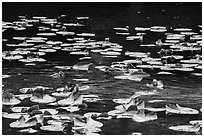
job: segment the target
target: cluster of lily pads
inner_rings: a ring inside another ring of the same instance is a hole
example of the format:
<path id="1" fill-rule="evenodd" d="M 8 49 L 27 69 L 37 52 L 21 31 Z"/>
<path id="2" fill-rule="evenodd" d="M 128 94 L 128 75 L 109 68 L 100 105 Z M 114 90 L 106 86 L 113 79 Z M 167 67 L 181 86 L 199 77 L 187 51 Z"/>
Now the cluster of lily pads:
<path id="1" fill-rule="evenodd" d="M 85 25 L 78 23 L 67 23 L 58 21 L 58 19 L 50 19 L 46 17 L 32 17 L 32 19 L 29 19 L 25 16 L 19 16 L 20 21 L 8 22 L 2 22 L 3 32 L 7 31 L 9 29 L 13 29 L 19 31 L 23 31 L 26 29 L 35 25 L 38 25 L 38 29 L 39 33 L 32 37 L 25 36 L 21 37 L 13 37 L 14 43 L 6 43 L 7 46 L 15 47 L 15 51 L 3 51 L 3 59 L 8 60 L 17 60 L 26 63 L 26 65 L 35 65 L 35 62 L 44 62 L 47 60 L 39 56 L 43 56 L 47 53 L 57 52 L 59 50 L 65 51 L 72 55 L 80 55 L 85 57 L 78 58 L 81 60 L 89 60 L 92 58 L 90 54 L 93 53 L 99 53 L 101 56 L 111 58 L 118 58 L 121 54 L 124 47 L 118 44 L 110 42 L 108 37 L 103 41 L 98 41 L 89 38 L 95 38 L 95 34 L 86 32 L 80 33 L 72 32 L 68 31 L 70 27 L 84 27 Z M 151 57 L 151 53 L 136 52 L 126 51 L 124 55 L 134 59 L 129 60 L 125 60 L 122 62 L 126 63 L 136 64 L 135 68 L 139 69 L 160 70 L 159 74 L 166 74 L 170 75 L 175 72 L 190 72 L 196 76 L 201 76 L 202 64 L 202 58 L 201 54 L 202 40 L 201 30 L 202 26 L 200 24 L 198 27 L 200 32 L 195 32 L 190 28 L 168 28 L 164 26 L 140 27 L 135 27 L 136 35 L 130 36 L 130 29 L 128 25 L 124 28 L 113 28 L 116 32 L 116 34 L 124 35 L 128 41 L 139 40 L 141 47 L 152 48 L 157 48 L 161 50 L 157 54 L 161 56 L 159 58 L 155 58 Z M 150 33 L 154 33 L 150 35 L 154 35 L 155 33 L 164 34 L 167 39 L 163 40 L 160 39 L 154 43 L 144 44 L 143 39 Z M 58 36 L 60 36 L 66 39 L 67 42 L 57 41 L 53 41 L 52 38 Z M 78 17 L 77 21 L 89 19 L 89 17 Z M 7 42 L 7 39 L 3 39 L 3 41 Z M 191 53 L 190 56 L 187 56 L 189 52 Z M 65 16 L 60 16 L 61 19 Z"/>
<path id="2" fill-rule="evenodd" d="M 90 52 L 99 52 L 103 55 L 107 56 L 111 54 L 112 55 L 119 55 L 121 54 L 115 51 L 122 51 L 122 46 L 116 43 L 112 43 L 108 41 L 98 41 L 89 39 L 95 36 L 95 34 L 86 32 L 81 33 L 71 32 L 66 30 L 72 27 L 80 28 L 85 26 L 83 24 L 75 23 L 67 23 L 61 22 L 56 19 L 49 19 L 46 17 L 32 17 L 32 19 L 27 19 L 26 16 L 19 16 L 20 21 L 8 22 L 3 22 L 2 25 L 3 29 L 3 33 L 10 29 L 16 30 L 16 26 L 23 29 L 17 29 L 18 31 L 22 30 L 22 31 L 27 29 L 30 27 L 38 25 L 37 27 L 39 33 L 36 34 L 36 36 L 28 37 L 30 36 L 13 37 L 14 43 L 7 43 L 7 39 L 3 39 L 4 42 L 6 42 L 6 46 L 10 47 L 14 47 L 16 49 L 13 51 L 3 51 L 3 59 L 11 61 L 11 60 L 15 60 L 26 63 L 26 65 L 35 65 L 36 62 L 45 62 L 46 59 L 39 57 L 47 54 L 45 53 L 51 53 L 56 52 L 60 50 L 68 52 L 71 55 L 81 55 L 86 57 L 79 58 L 82 60 L 87 60 L 91 59 Z M 68 42 L 56 41 L 51 40 L 58 36 L 63 38 Z M 81 17 L 76 20 L 87 20 L 89 17 Z"/>
<path id="3" fill-rule="evenodd" d="M 200 32 L 195 32 L 190 28 L 174 28 L 172 27 L 168 28 L 164 26 L 153 26 L 148 28 L 146 27 L 135 27 L 136 35 L 130 36 L 130 29 L 128 25 L 124 28 L 113 28 L 116 30 L 116 34 L 119 34 L 125 36 L 127 41 L 140 41 L 139 47 L 144 47 L 150 50 L 154 48 L 155 49 L 160 49 L 160 51 L 156 53 L 160 56 L 156 58 L 151 57 L 151 53 L 136 52 L 126 51 L 125 55 L 135 59 L 129 60 L 125 60 L 126 64 L 127 62 L 136 64 L 135 68 L 141 68 L 141 69 L 161 71 L 157 74 L 164 74 L 171 75 L 177 72 L 189 72 L 193 75 L 197 76 L 201 76 L 202 64 L 202 57 L 201 53 L 202 49 L 202 27 L 200 24 L 197 28 Z M 158 33 L 166 38 L 164 39 L 161 38 L 154 42 L 150 43 L 144 43 L 146 37 L 147 40 L 148 35 L 154 35 Z"/>
<path id="4" fill-rule="evenodd" d="M 166 107 L 159 108 L 149 107 L 145 105 L 145 101 L 138 98 L 143 95 L 150 95 L 150 92 L 145 93 L 143 92 L 137 92 L 129 98 L 125 98 L 115 99 L 112 101 L 114 102 L 121 105 L 116 106 L 115 109 L 116 110 L 109 111 L 108 114 L 112 116 L 116 116 L 118 118 L 129 118 L 137 122 L 143 122 L 150 121 L 158 119 L 157 113 L 159 113 L 163 112 L 167 115 L 173 115 L 171 114 L 182 115 L 195 115 L 200 113 L 198 110 L 191 108 L 180 106 L 179 104 L 171 103 L 164 106 Z M 202 126 L 202 120 L 193 120 L 189 121 L 189 123 L 191 125 L 178 125 L 169 127 L 169 129 L 179 131 L 192 132 L 200 134 Z M 162 102 L 166 100 L 151 100 L 147 102 L 149 103 Z M 202 109 L 199 110 L 202 112 Z"/>
<path id="5" fill-rule="evenodd" d="M 58 20 L 66 17 L 62 14 L 59 18 L 55 19 L 45 17 L 35 16 L 29 19 L 25 16 L 19 16 L 20 21 L 8 22 L 2 22 L 3 34 L 10 29 L 17 31 L 23 31 L 33 26 L 37 26 L 38 31 L 35 36 L 29 36 L 13 37 L 14 43 L 7 43 L 7 39 L 3 39 L 7 47 L 16 48 L 12 51 L 3 51 L 2 56 L 3 60 L 13 60 L 25 63 L 25 65 L 36 65 L 37 62 L 44 62 L 48 61 L 43 56 L 49 53 L 64 51 L 72 55 L 79 55 L 84 57 L 79 58 L 80 62 L 72 66 L 54 66 L 54 68 L 62 70 L 51 75 L 54 78 L 64 78 L 66 74 L 63 70 L 76 70 L 89 72 L 90 66 L 94 64 L 94 68 L 104 72 L 104 74 L 111 74 L 115 79 L 130 80 L 139 82 L 145 77 L 151 76 L 147 72 L 155 70 L 161 75 L 172 75 L 178 72 L 189 72 L 196 76 L 201 76 L 202 64 L 202 55 L 200 55 L 202 44 L 202 35 L 192 31 L 190 28 L 169 28 L 162 26 L 153 26 L 149 28 L 141 27 L 135 27 L 136 35 L 130 35 L 130 29 L 128 26 L 124 28 L 114 28 L 116 35 L 126 36 L 127 43 L 136 40 L 140 42 L 140 47 L 153 48 L 157 48 L 160 50 L 157 54 L 161 57 L 157 58 L 151 57 L 151 52 L 143 53 L 145 52 L 126 51 L 124 55 L 131 59 L 112 62 L 109 66 L 99 65 L 91 62 L 92 54 L 98 54 L 104 58 L 118 58 L 122 55 L 123 47 L 117 43 L 112 43 L 108 37 L 101 41 L 97 41 L 93 39 L 96 35 L 89 32 L 77 33 L 73 31 L 69 31 L 70 27 L 78 27 L 82 28 L 86 25 L 77 22 L 82 22 L 90 17 L 76 17 L 77 23 L 72 23 L 62 22 Z M 201 113 L 197 110 L 181 106 L 178 104 L 169 104 L 161 108 L 157 108 L 147 107 L 145 101 L 139 97 L 157 94 L 157 90 L 162 90 L 164 86 L 162 81 L 154 79 L 151 83 L 146 83 L 146 86 L 155 90 L 144 92 L 137 92 L 129 98 L 112 99 L 116 106 L 113 110 L 106 112 L 95 112 L 81 113 L 89 107 L 86 103 L 102 100 L 99 96 L 91 94 L 82 93 L 92 87 L 87 85 L 83 86 L 73 85 L 68 85 L 55 89 L 50 87 L 38 86 L 18 89 L 21 94 L 14 94 L 6 89 L 3 93 L 3 105 L 7 111 L 2 113 L 4 118 L 12 119 L 12 122 L 8 125 L 12 128 L 17 128 L 19 132 L 35 133 L 39 130 L 61 132 L 69 134 L 100 134 L 104 123 L 100 120 L 119 119 L 131 119 L 135 122 L 145 122 L 159 119 L 157 113 L 165 112 L 167 114 L 195 115 Z M 174 130 L 199 133 L 202 126 L 201 120 L 189 121 L 190 125 L 171 126 L 169 129 Z M 145 36 L 150 34 L 153 35 L 157 33 L 161 34 L 165 34 L 166 38 L 164 41 L 159 39 L 153 43 L 145 44 Z M 17 106 L 26 100 L 36 105 Z M 57 36 L 63 37 L 67 42 L 52 40 Z M 73 79 L 76 81 L 89 81 L 89 79 Z M 164 100 L 151 100 L 147 103 L 159 102 Z M 3 75 L 3 78 L 9 78 L 11 75 Z M 190 52 L 190 57 L 182 54 Z M 185 41 L 189 38 L 188 42 Z"/>
<path id="6" fill-rule="evenodd" d="M 40 128 L 41 130 L 48 131 L 68 132 L 70 134 L 93 134 L 101 131 L 100 127 L 104 126 L 102 123 L 95 120 L 87 113 L 83 115 L 78 115 L 80 114 L 74 113 L 81 109 L 84 110 L 87 108 L 87 104 L 83 102 L 93 102 L 100 97 L 96 95 L 83 95 L 82 91 L 89 89 L 89 86 L 84 86 L 80 87 L 77 85 L 71 85 L 56 89 L 56 91 L 52 91 L 53 89 L 48 87 L 38 86 L 30 88 L 22 88 L 19 90 L 22 94 L 15 95 L 6 90 L 3 94 L 3 99 L 2 103 L 7 109 L 10 113 L 4 111 L 2 117 L 10 119 L 15 120 L 8 125 L 12 128 L 20 129 L 19 132 L 33 133 L 37 132 L 36 128 Z M 28 99 L 32 102 L 40 105 L 24 106 L 18 106 L 23 100 Z M 41 108 L 43 104 L 47 106 L 43 109 Z M 31 127 L 35 127 L 34 129 Z"/>
<path id="7" fill-rule="evenodd" d="M 46 87 L 38 86 L 30 88 L 21 88 L 20 91 L 23 94 L 15 95 L 7 91 L 3 93 L 3 105 L 8 107 L 13 112 L 9 113 L 4 111 L 2 117 L 16 120 L 9 124 L 10 127 L 20 129 L 19 132 L 23 132 L 32 133 L 38 132 L 38 128 L 45 131 L 51 131 L 62 132 L 72 134 L 98 134 L 101 130 L 103 123 L 99 122 L 100 119 L 107 120 L 114 118 L 121 119 L 127 118 L 132 120 L 136 122 L 143 122 L 150 121 L 158 119 L 157 113 L 162 112 L 166 112 L 167 116 L 169 113 L 173 114 L 194 115 L 199 113 L 199 111 L 191 108 L 183 107 L 177 104 L 169 104 L 162 108 L 145 107 L 145 101 L 140 99 L 139 96 L 150 95 L 150 92 L 137 92 L 129 98 L 112 99 L 114 103 L 116 103 L 115 109 L 108 112 L 98 113 L 100 112 L 89 112 L 82 115 L 75 113 L 78 111 L 86 109 L 88 107 L 86 103 L 88 99 L 99 98 L 95 95 L 83 95 L 83 90 L 88 90 L 89 86 L 78 87 L 78 85 L 72 85 L 61 88 L 58 88 L 55 92 L 52 88 Z M 169 129 L 181 131 L 192 132 L 199 132 L 202 125 L 202 120 L 192 120 L 189 125 L 185 125 L 173 126 L 169 127 Z M 24 99 L 28 99 L 32 102 L 39 104 L 46 104 L 47 107 L 44 109 L 40 108 L 41 105 L 26 106 L 15 106 L 21 103 Z M 162 101 L 163 100 L 152 100 L 148 102 L 151 103 Z"/>
<path id="8" fill-rule="evenodd" d="M 159 119 L 158 118 L 157 113 L 164 113 L 167 115 L 171 114 L 184 115 L 194 115 L 199 114 L 198 110 L 181 106 L 177 104 L 169 104 L 162 108 L 147 107 L 144 100 L 140 99 L 140 96 L 145 96 L 150 95 L 155 93 L 153 92 L 136 92 L 129 98 L 125 98 L 113 99 L 113 102 L 117 104 L 113 110 L 106 112 L 101 113 L 99 112 L 90 112 L 82 114 L 76 112 L 87 109 L 87 102 L 95 102 L 97 98 L 100 98 L 96 95 L 87 95 L 83 94 L 83 91 L 87 90 L 91 87 L 87 86 L 80 87 L 77 85 L 70 85 L 56 89 L 56 91 L 48 87 L 38 86 L 30 88 L 21 88 L 19 91 L 23 94 L 14 95 L 8 91 L 3 92 L 3 106 L 7 107 L 7 111 L 8 110 L 12 112 L 3 112 L 3 117 L 9 119 L 16 120 L 9 124 L 10 127 L 19 129 L 19 132 L 34 133 L 38 132 L 39 129 L 44 131 L 48 131 L 61 132 L 69 134 L 100 134 L 103 123 L 97 120 L 122 119 L 131 119 L 136 122 L 145 122 Z M 202 120 L 190 120 L 190 125 L 186 125 L 172 126 L 168 129 L 182 131 L 199 133 L 202 126 Z M 40 105 L 24 106 L 18 106 L 24 99 L 29 99 L 29 101 Z M 150 100 L 148 103 L 162 102 L 166 100 Z M 46 104 L 46 108 L 41 108 L 42 104 Z"/>

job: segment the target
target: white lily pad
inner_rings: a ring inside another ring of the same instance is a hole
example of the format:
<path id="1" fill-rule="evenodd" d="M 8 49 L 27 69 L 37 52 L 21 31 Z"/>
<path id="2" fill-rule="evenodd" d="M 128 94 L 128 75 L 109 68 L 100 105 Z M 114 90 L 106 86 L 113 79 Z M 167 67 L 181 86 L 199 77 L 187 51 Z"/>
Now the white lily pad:
<path id="1" fill-rule="evenodd" d="M 71 106 L 67 107 L 59 107 L 63 109 L 64 109 L 69 112 L 75 112 L 81 110 L 76 106 Z"/>
<path id="2" fill-rule="evenodd" d="M 70 120 L 61 120 L 51 119 L 53 120 L 49 120 L 46 122 L 50 125 L 59 125 L 57 124 L 61 125 L 65 122 L 70 122 Z"/>
<path id="3" fill-rule="evenodd" d="M 21 100 L 25 100 L 23 99 L 29 98 L 33 95 L 31 94 L 18 94 L 20 95 L 16 95 L 14 96 L 20 99 Z"/>
<path id="4" fill-rule="evenodd" d="M 21 88 L 19 91 L 22 93 L 27 93 L 28 91 L 32 91 L 32 88 Z"/>
<path id="5" fill-rule="evenodd" d="M 18 113 L 22 112 L 22 109 L 27 109 L 27 110 L 31 107 L 22 106 L 24 107 L 13 107 L 10 109 L 14 112 Z"/>
<path id="6" fill-rule="evenodd" d="M 25 118 L 23 116 L 21 117 L 17 120 L 9 124 L 10 127 L 13 128 L 26 128 L 34 126 L 38 123 L 37 118 L 31 118 L 28 120 L 29 119 L 25 120 Z"/>
<path id="7" fill-rule="evenodd" d="M 68 115 L 64 114 L 65 115 L 53 115 L 52 118 L 58 120 L 71 120 L 71 119 Z"/>
<path id="8" fill-rule="evenodd" d="M 98 98 L 100 96 L 96 95 L 91 94 L 87 95 L 83 95 L 84 98 Z"/>
<path id="9" fill-rule="evenodd" d="M 92 116 L 93 115 L 97 115 L 97 117 L 102 113 L 94 112 L 87 112 L 89 113 L 85 113 L 84 116 L 85 117 L 87 118 Z"/>
<path id="10" fill-rule="evenodd" d="M 82 121 L 77 118 L 74 119 L 74 125 L 77 126 L 85 127 L 89 128 L 94 127 L 98 127 L 99 128 L 103 126 L 103 124 L 101 122 L 93 120 L 91 117 L 89 117 L 85 120 L 87 121 Z"/>
<path id="11" fill-rule="evenodd" d="M 83 81 L 81 82 L 88 81 L 90 80 L 88 79 L 75 79 L 77 78 L 73 79 L 73 80 L 78 81 Z"/>
<path id="12" fill-rule="evenodd" d="M 126 111 L 118 110 L 112 110 L 108 112 L 108 115 L 111 116 L 116 116 L 125 112 Z"/>
<path id="13" fill-rule="evenodd" d="M 18 99 L 14 97 L 8 101 L 7 100 L 3 100 L 2 103 L 4 105 L 12 105 L 10 106 L 15 105 L 16 105 L 22 102 Z"/>
<path id="14" fill-rule="evenodd" d="M 96 102 L 101 100 L 103 99 L 98 98 L 94 98 L 90 97 L 92 98 L 83 98 L 83 101 L 88 102 Z"/>
<path id="15" fill-rule="evenodd" d="M 55 101 L 56 99 L 56 98 L 51 96 L 47 94 L 42 97 L 44 98 L 39 98 L 35 96 L 32 96 L 30 99 L 30 101 L 37 103 L 50 103 Z"/>
<path id="16" fill-rule="evenodd" d="M 199 124 L 202 128 L 202 120 L 191 120 L 189 123 L 193 125 L 195 124 Z"/>
<path id="17" fill-rule="evenodd" d="M 70 92 L 55 92 L 51 94 L 54 96 L 61 97 L 67 97 L 72 93 Z"/>
<path id="18" fill-rule="evenodd" d="M 144 109 L 149 111 L 156 112 L 166 111 L 166 108 L 157 108 L 145 107 Z"/>
<path id="19" fill-rule="evenodd" d="M 197 114 L 200 112 L 198 110 L 186 107 L 182 107 L 177 104 L 175 105 L 166 105 L 166 113 L 170 113 L 181 114 Z"/>
<path id="20" fill-rule="evenodd" d="M 25 116 L 23 117 L 27 118 L 30 116 L 26 113 L 5 113 L 1 115 L 3 116 L 2 117 L 10 119 L 18 119 L 22 116 Z"/>
<path id="21" fill-rule="evenodd" d="M 119 99 L 113 99 L 113 102 L 120 104 L 124 104 L 129 102 L 130 100 L 130 98 L 123 98 Z"/>
<path id="22" fill-rule="evenodd" d="M 53 115 L 57 114 L 58 112 L 58 110 L 54 109 L 39 109 L 39 112 L 40 110 L 43 114 L 46 110 L 47 111 Z"/>
<path id="23" fill-rule="evenodd" d="M 150 100 L 147 102 L 151 103 L 164 102 L 167 100 Z"/>
<path id="24" fill-rule="evenodd" d="M 173 126 L 169 127 L 169 129 L 177 131 L 191 132 L 198 132 L 200 130 L 200 126 L 196 127 L 198 126 L 190 125 L 179 125 L 177 126 Z"/>
<path id="25" fill-rule="evenodd" d="M 137 132 L 133 132 L 132 135 L 142 135 L 142 133 Z"/>
<path id="26" fill-rule="evenodd" d="M 79 89 L 79 91 L 83 91 L 89 89 L 91 87 L 87 85 L 84 86 L 80 86 Z"/>
<path id="27" fill-rule="evenodd" d="M 36 133 L 38 131 L 32 128 L 27 128 L 29 129 L 23 129 L 18 132 L 25 133 Z"/>
<path id="28" fill-rule="evenodd" d="M 55 132 L 59 131 L 57 132 L 62 131 L 63 131 L 63 128 L 65 127 L 61 126 L 63 125 L 57 124 L 52 125 L 54 124 L 50 125 L 42 126 L 40 128 L 41 130 L 50 131 L 57 131 Z"/>

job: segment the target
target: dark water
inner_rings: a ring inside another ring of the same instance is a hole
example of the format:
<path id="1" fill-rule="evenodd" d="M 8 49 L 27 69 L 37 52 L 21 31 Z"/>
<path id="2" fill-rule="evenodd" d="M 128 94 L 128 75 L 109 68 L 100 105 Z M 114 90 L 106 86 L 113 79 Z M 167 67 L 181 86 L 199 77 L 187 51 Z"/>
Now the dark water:
<path id="1" fill-rule="evenodd" d="M 93 53 L 91 61 L 96 65 L 110 65 L 111 62 L 125 59 L 124 52 L 128 50 L 133 51 L 151 52 L 152 57 L 157 57 L 159 56 L 155 53 L 161 49 L 140 48 L 138 41 L 130 42 L 125 40 L 125 37 L 115 35 L 115 31 L 113 31 L 113 27 L 121 27 L 130 26 L 130 34 L 135 34 L 134 28 L 137 26 L 150 27 L 155 25 L 159 25 L 169 27 L 188 27 L 197 30 L 197 26 L 202 24 L 202 3 L 124 3 L 66 3 L 7 3 L 3 2 L 2 13 L 3 21 L 16 21 L 18 15 L 27 15 L 28 17 L 37 16 L 46 16 L 50 18 L 57 18 L 60 14 L 68 15 L 60 21 L 65 22 L 76 22 L 76 16 L 89 16 L 90 19 L 82 22 L 86 26 L 82 29 L 73 29 L 76 33 L 85 32 L 90 32 L 96 34 L 95 40 L 103 40 L 107 37 L 110 37 L 110 41 L 118 43 L 123 46 L 123 53 L 120 57 L 115 59 L 109 58 L 103 58 L 99 55 Z M 73 78 L 89 78 L 94 83 L 90 84 L 91 89 L 85 92 L 99 95 L 104 100 L 93 104 L 88 104 L 89 108 L 87 111 L 107 112 L 113 109 L 115 104 L 111 103 L 111 99 L 117 98 L 130 97 L 134 92 L 147 90 L 144 84 L 149 82 L 154 78 L 162 80 L 164 84 L 164 89 L 158 95 L 141 97 L 146 101 L 156 99 L 166 99 L 172 102 L 197 109 L 200 109 L 202 105 L 202 78 L 193 76 L 187 73 L 179 73 L 173 76 L 158 76 L 155 72 L 147 71 L 152 75 L 148 78 L 144 78 L 141 82 L 137 82 L 124 80 L 114 80 L 112 77 L 93 69 L 91 73 L 83 72 L 69 72 L 70 77 L 66 79 L 69 81 Z M 54 53 L 49 53 L 44 57 L 48 61 L 44 63 L 39 63 L 35 66 L 30 67 L 16 61 L 3 61 L 3 69 L 2 73 L 13 75 L 11 78 L 3 79 L 4 89 L 12 89 L 15 93 L 19 93 L 18 89 L 25 87 L 31 87 L 36 85 L 40 85 L 52 87 L 56 87 L 60 85 L 60 80 L 52 79 L 48 76 L 59 70 L 52 68 L 56 65 L 73 65 L 77 63 L 80 56 L 72 56 L 63 51 L 58 51 Z M 188 124 L 189 120 L 201 119 L 201 114 L 191 116 L 185 115 L 187 116 L 165 116 L 164 114 L 160 114 L 158 120 L 148 122 L 140 123 L 122 119 L 120 120 L 114 119 L 106 121 L 101 121 L 104 125 L 101 134 L 111 135 L 120 134 L 122 135 L 137 132 L 147 135 L 189 134 L 193 134 L 195 133 L 180 132 L 172 131 L 168 129 L 169 126 L 183 124 Z M 36 26 L 34 26 L 25 31 L 19 32 L 11 30 L 7 30 L 3 35 L 3 37 L 9 40 L 3 43 L 3 50 L 14 50 L 13 48 L 4 46 L 7 43 L 13 43 L 12 36 L 35 36 L 37 33 Z M 2 134 L 21 134 L 16 130 L 9 128 L 9 123 L 13 120 L 3 119 L 2 127 Z M 144 39 L 144 43 L 155 43 L 159 38 L 163 38 L 163 35 L 153 35 L 149 34 Z M 51 38 L 51 40 L 66 42 L 66 38 L 58 37 Z M 38 134 L 56 134 L 51 132 L 43 132 L 39 130 Z M 166 105 L 161 103 L 157 106 L 164 106 Z M 24 105 L 28 102 L 24 101 L 21 105 Z M 64 133 L 56 133 L 60 134 Z"/>

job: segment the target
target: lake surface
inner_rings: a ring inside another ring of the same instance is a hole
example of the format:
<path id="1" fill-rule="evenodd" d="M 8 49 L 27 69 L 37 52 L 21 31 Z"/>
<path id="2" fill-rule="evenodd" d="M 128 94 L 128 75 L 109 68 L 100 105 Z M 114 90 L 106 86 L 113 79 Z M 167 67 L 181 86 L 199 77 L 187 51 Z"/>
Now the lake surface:
<path id="1" fill-rule="evenodd" d="M 77 28 L 69 27 L 67 30 L 77 33 L 87 32 L 95 34 L 97 36 L 89 38 L 98 41 L 102 41 L 109 36 L 110 42 L 117 43 L 123 46 L 122 54 L 116 58 L 105 58 L 101 55 L 97 53 L 91 53 L 91 60 L 88 61 L 94 63 L 89 72 L 85 71 L 65 71 L 68 75 L 65 81 L 72 81 L 73 78 L 88 78 L 91 82 L 86 85 L 92 87 L 83 93 L 88 94 L 94 94 L 100 96 L 101 100 L 94 103 L 87 103 L 88 109 L 76 113 L 83 114 L 86 112 L 107 112 L 113 109 L 117 105 L 111 101 L 116 98 L 128 98 L 136 92 L 150 90 L 144 86 L 154 79 L 161 80 L 164 84 L 164 89 L 158 92 L 158 94 L 149 96 L 142 96 L 139 98 L 145 101 L 147 106 L 163 107 L 169 102 L 192 108 L 199 110 L 202 106 L 202 77 L 193 76 L 190 72 L 177 72 L 173 75 L 157 75 L 158 71 L 152 70 L 143 70 L 151 75 L 149 77 L 143 78 L 141 82 L 137 82 L 128 80 L 120 80 L 114 79 L 112 75 L 109 75 L 94 68 L 93 66 L 104 65 L 110 66 L 112 62 L 121 61 L 125 59 L 133 59 L 125 56 L 125 51 L 150 52 L 152 57 L 157 58 L 160 56 L 156 53 L 161 50 L 158 47 L 152 48 L 140 46 L 141 42 L 137 41 L 126 41 L 125 36 L 115 35 L 114 27 L 122 27 L 129 26 L 130 35 L 135 35 L 134 27 L 164 26 L 168 28 L 192 28 L 194 32 L 202 35 L 197 26 L 202 24 L 202 3 L 21 3 L 7 3 L 3 2 L 2 7 L 3 11 L 2 16 L 2 21 L 9 22 L 17 21 L 19 15 L 27 15 L 27 19 L 36 16 L 45 16 L 49 18 L 57 18 L 61 15 L 66 15 L 66 17 L 58 19 L 61 23 L 77 23 L 76 17 L 85 16 L 91 17 L 88 20 L 78 21 L 86 26 Z M 57 50 L 57 52 L 49 53 L 42 57 L 48 61 L 39 63 L 34 66 L 27 66 L 23 63 L 18 61 L 11 61 L 3 60 L 2 74 L 12 75 L 10 77 L 2 80 L 3 90 L 12 89 L 13 94 L 19 94 L 19 89 L 25 87 L 31 87 L 40 85 L 54 88 L 62 86 L 61 80 L 49 77 L 54 73 L 60 71 L 54 66 L 71 66 L 79 62 L 79 58 L 84 57 L 79 55 L 70 55 L 67 51 Z M 170 130 L 167 128 L 173 125 L 183 125 L 188 124 L 190 120 L 198 120 L 202 119 L 202 113 L 195 115 L 172 115 L 168 116 L 159 112 L 157 120 L 141 123 L 135 122 L 129 119 L 120 119 L 100 120 L 104 125 L 100 134 L 109 135 L 127 135 L 135 132 L 139 132 L 145 135 L 190 135 L 195 135 L 195 133 L 181 132 Z M 2 43 L 2 51 L 11 51 L 16 48 L 6 46 L 7 43 L 17 43 L 13 38 L 22 36 L 35 37 L 38 32 L 37 27 L 44 25 L 35 23 L 34 26 L 22 31 L 17 31 L 9 29 L 2 33 L 2 39 L 8 39 Z M 155 43 L 159 39 L 165 40 L 165 35 L 162 33 L 147 32 L 143 40 L 143 44 Z M 2 123 L 2 134 L 24 134 L 15 129 L 11 129 L 9 125 L 13 120 L 3 118 Z M 54 41 L 61 41 L 66 44 L 68 36 L 61 36 L 57 35 L 56 37 L 49 37 L 48 39 Z M 49 132 L 41 131 L 38 127 L 34 127 L 39 131 L 35 134 L 66 134 L 61 132 Z M 30 106 L 34 104 L 28 100 L 23 100 L 19 106 Z M 161 99 L 169 101 L 151 104 L 148 100 Z M 3 111 L 9 111 L 9 107 L 4 106 Z M 47 108 L 43 104 L 41 108 Z M 79 83 L 81 85 L 85 85 L 83 82 Z"/>

